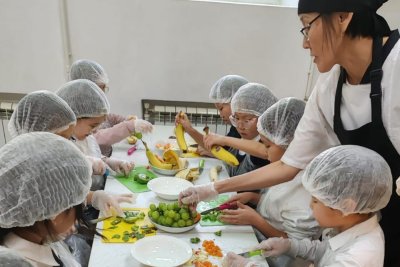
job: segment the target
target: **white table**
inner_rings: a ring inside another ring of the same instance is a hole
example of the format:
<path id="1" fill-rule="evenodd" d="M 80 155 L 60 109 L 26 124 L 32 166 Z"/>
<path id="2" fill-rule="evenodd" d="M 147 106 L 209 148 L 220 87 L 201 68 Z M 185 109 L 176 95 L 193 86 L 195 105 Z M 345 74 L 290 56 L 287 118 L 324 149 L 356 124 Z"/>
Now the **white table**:
<path id="1" fill-rule="evenodd" d="M 197 244 L 190 244 L 190 237 L 198 237 L 202 240 L 206 240 L 214 239 L 216 244 L 220 246 L 224 254 L 230 251 L 239 253 L 253 247 L 258 243 L 253 230 L 250 226 L 234 226 L 234 225 L 203 227 L 198 224 L 192 231 L 179 234 L 174 234 L 168 233 L 158 230 L 157 235 L 170 235 L 181 239 L 189 244 L 195 249 L 201 247 L 201 243 Z M 94 267 L 112 267 L 116 266 L 120 267 L 127 266 L 144 266 L 132 257 L 130 251 L 133 243 L 123 244 L 119 243 L 117 244 L 103 243 L 100 238 L 96 237 L 94 241 L 90 258 L 89 266 Z M 128 160 L 133 160 L 136 165 L 147 165 L 148 163 L 143 146 L 139 144 L 139 148 L 130 156 L 127 155 L 127 151 L 131 146 L 125 140 L 114 146 L 113 157 Z M 149 144 L 150 148 L 154 148 L 154 144 L 162 140 L 167 141 L 168 137 L 173 135 L 173 126 L 156 126 L 152 135 L 144 135 L 143 139 Z M 136 204 L 121 204 L 125 207 L 133 207 L 148 208 L 150 203 L 169 202 L 159 198 L 152 192 L 136 193 Z M 131 193 L 128 189 L 113 177 L 109 177 L 106 182 L 105 191 L 118 194 L 127 193 Z M 210 182 L 208 174 L 210 168 L 218 164 L 222 165 L 220 161 L 216 159 L 205 158 L 205 168 L 202 174 L 194 184 L 202 184 Z M 198 166 L 199 158 L 189 159 L 189 167 L 194 167 Z M 220 175 L 220 179 L 224 179 L 228 178 L 228 174 L 224 168 Z M 214 231 L 222 230 L 222 237 L 214 236 Z M 254 257 L 253 259 L 265 262 L 265 260 L 259 257 Z M 102 221 L 96 226 L 102 229 Z M 186 138 L 190 143 L 190 137 Z"/>

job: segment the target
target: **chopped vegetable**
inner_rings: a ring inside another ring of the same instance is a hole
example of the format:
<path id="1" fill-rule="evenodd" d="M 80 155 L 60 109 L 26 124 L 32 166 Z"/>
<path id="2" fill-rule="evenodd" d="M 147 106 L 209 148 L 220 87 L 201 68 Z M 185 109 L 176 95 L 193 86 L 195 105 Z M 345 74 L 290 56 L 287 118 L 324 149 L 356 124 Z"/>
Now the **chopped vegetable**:
<path id="1" fill-rule="evenodd" d="M 121 223 L 122 220 L 119 218 L 117 218 L 111 222 L 111 225 L 116 225 L 120 223 Z"/>
<path id="2" fill-rule="evenodd" d="M 213 233 L 217 236 L 221 236 L 222 235 L 222 231 L 220 230 Z"/>
<path id="3" fill-rule="evenodd" d="M 196 237 L 192 237 L 194 238 L 190 238 L 190 242 L 194 244 L 196 244 L 200 242 L 201 241 L 200 238 Z"/>
<path id="4" fill-rule="evenodd" d="M 116 234 L 112 236 L 112 239 L 119 239 L 121 236 L 118 234 Z"/>
<path id="5" fill-rule="evenodd" d="M 203 247 L 209 255 L 218 257 L 222 257 L 223 255 L 221 250 L 220 247 L 215 244 L 213 240 L 204 240 L 202 244 Z"/>

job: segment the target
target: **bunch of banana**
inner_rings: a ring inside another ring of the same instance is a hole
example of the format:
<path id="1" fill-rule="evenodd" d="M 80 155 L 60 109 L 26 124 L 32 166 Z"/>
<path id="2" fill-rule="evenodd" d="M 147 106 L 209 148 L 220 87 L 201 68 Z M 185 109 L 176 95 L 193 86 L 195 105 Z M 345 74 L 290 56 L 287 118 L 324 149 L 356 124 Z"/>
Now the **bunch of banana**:
<path id="1" fill-rule="evenodd" d="M 188 147 L 184 136 L 185 131 L 183 126 L 181 125 L 183 124 L 177 124 L 175 128 L 175 134 L 178 146 L 179 146 L 180 150 L 182 150 L 184 154 L 185 153 L 188 151 Z M 179 114 L 180 117 L 184 116 L 184 114 L 181 110 Z"/>
<path id="2" fill-rule="evenodd" d="M 211 168 L 210 167 L 209 175 L 211 182 L 214 182 L 218 180 L 219 173 L 221 172 L 222 168 L 222 166 L 220 165 L 216 165 L 218 166 L 215 166 Z"/>
<path id="3" fill-rule="evenodd" d="M 225 149 L 221 146 L 217 145 L 213 145 L 211 149 L 211 153 L 217 158 L 223 161 L 232 166 L 236 166 L 240 164 L 239 163 L 236 157 L 231 153 Z M 203 129 L 206 134 L 206 136 L 209 132 L 209 126 L 208 128 L 207 126 Z"/>
<path id="4" fill-rule="evenodd" d="M 142 140 L 143 143 L 145 147 L 146 153 L 146 155 L 148 159 L 150 164 L 155 167 L 161 169 L 171 170 L 173 166 L 171 163 L 166 163 L 161 161 L 148 147 L 146 143 Z"/>

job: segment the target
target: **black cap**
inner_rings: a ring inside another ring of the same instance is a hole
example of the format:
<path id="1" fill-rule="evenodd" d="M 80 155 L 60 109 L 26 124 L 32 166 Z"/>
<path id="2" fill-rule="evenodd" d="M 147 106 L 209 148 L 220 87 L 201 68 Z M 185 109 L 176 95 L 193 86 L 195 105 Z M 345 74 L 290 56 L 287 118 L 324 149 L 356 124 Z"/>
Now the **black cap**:
<path id="1" fill-rule="evenodd" d="M 298 14 L 309 13 L 314 12 L 321 13 L 344 12 L 356 12 L 364 10 L 370 10 L 375 12 L 381 7 L 383 3 L 387 2 L 387 0 L 299 0 L 298 7 Z"/>

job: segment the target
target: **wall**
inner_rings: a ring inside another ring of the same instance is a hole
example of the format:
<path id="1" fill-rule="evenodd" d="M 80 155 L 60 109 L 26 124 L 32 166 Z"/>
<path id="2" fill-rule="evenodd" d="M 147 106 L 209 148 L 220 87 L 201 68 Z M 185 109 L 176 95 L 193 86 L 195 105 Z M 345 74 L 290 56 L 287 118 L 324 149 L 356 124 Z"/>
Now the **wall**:
<path id="1" fill-rule="evenodd" d="M 209 88 L 220 77 L 226 74 L 241 74 L 250 80 L 268 85 L 278 97 L 291 96 L 303 97 L 306 89 L 307 74 L 310 64 L 309 53 L 301 48 L 302 37 L 299 32 L 301 25 L 297 17 L 297 9 L 262 6 L 213 3 L 183 0 L 121 0 L 117 1 L 97 0 L 67 0 L 67 8 L 73 60 L 81 58 L 88 58 L 100 62 L 106 69 L 111 79 L 109 97 L 113 112 L 124 114 L 141 114 L 140 98 L 171 100 L 208 101 Z M 60 18 L 60 1 L 48 0 L 0 0 L 0 23 L 2 31 L 0 38 L 0 92 L 29 92 L 40 89 L 55 90 L 65 82 L 65 63 Z M 382 8 L 382 12 L 394 28 L 400 25 L 400 1 L 391 0 Z"/>

